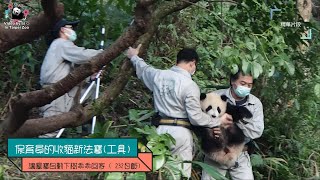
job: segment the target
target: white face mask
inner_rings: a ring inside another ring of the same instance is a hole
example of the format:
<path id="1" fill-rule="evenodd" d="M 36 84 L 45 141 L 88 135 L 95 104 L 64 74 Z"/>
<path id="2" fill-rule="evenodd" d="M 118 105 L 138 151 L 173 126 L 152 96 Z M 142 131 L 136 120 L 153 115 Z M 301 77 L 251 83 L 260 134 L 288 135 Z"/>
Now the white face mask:
<path id="1" fill-rule="evenodd" d="M 194 75 L 196 71 L 195 69 L 194 71 L 189 74 Z"/>
<path id="2" fill-rule="evenodd" d="M 192 72 L 190 72 L 190 75 L 194 75 L 196 71 L 196 66 Z"/>
<path id="3" fill-rule="evenodd" d="M 77 39 L 77 35 L 75 31 L 71 29 L 65 28 L 64 28 L 66 31 L 64 33 L 68 38 L 70 41 L 75 41 Z"/>

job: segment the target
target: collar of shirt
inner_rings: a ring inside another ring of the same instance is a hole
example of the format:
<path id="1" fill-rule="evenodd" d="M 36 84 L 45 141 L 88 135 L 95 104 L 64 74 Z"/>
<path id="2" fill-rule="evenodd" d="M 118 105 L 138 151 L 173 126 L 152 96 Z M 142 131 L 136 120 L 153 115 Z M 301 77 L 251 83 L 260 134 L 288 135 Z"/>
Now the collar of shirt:
<path id="1" fill-rule="evenodd" d="M 191 79 L 191 76 L 189 72 L 177 66 L 174 66 L 169 69 L 175 72 L 179 73 Z"/>
<path id="2" fill-rule="evenodd" d="M 235 100 L 232 95 L 231 92 L 231 88 L 232 87 L 228 88 L 225 94 L 228 98 L 233 104 L 236 104 Z M 254 105 L 255 103 L 253 100 L 253 98 L 251 94 L 249 94 L 249 96 L 247 98 L 247 102 L 242 105 L 246 105 L 249 104 Z"/>

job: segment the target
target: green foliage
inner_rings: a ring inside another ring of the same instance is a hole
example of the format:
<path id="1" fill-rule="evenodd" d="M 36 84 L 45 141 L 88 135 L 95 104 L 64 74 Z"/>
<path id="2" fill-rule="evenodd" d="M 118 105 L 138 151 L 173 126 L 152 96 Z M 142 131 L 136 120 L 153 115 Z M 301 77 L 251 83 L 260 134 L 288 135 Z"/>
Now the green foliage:
<path id="1" fill-rule="evenodd" d="M 264 165 L 264 161 L 262 157 L 260 156 L 262 155 L 256 154 L 252 154 L 250 157 L 251 163 L 253 167 L 262 167 Z"/>
<path id="2" fill-rule="evenodd" d="M 202 167 L 202 169 L 206 171 L 210 176 L 218 180 L 226 180 L 228 179 L 223 176 L 217 171 L 209 165 L 202 162 L 194 161 L 191 162 L 195 164 L 196 164 Z"/>
<path id="3" fill-rule="evenodd" d="M 161 154 L 162 155 L 155 156 L 153 159 L 153 172 L 154 172 L 160 169 L 165 163 L 165 155 Z"/>
<path id="4" fill-rule="evenodd" d="M 113 172 L 109 173 L 105 173 L 104 178 L 104 180 L 125 180 L 123 179 L 128 180 L 146 180 L 146 174 L 144 172 L 130 173 L 116 172 Z"/>
<path id="5" fill-rule="evenodd" d="M 130 134 L 134 137 L 138 137 L 140 142 L 146 142 L 146 147 L 152 152 L 153 156 L 153 172 L 158 172 L 159 178 L 170 179 L 181 179 L 182 176 L 185 176 L 183 169 L 181 165 L 182 160 L 175 156 L 172 156 L 171 153 L 170 148 L 172 144 L 175 144 L 175 139 L 171 135 L 167 134 L 163 134 L 159 135 L 156 131 L 155 126 L 146 126 L 143 128 L 133 128 Z M 141 149 L 144 147 L 140 145 Z"/>
<path id="6" fill-rule="evenodd" d="M 4 180 L 4 169 L 3 165 L 0 165 L 0 180 Z"/>
<path id="7" fill-rule="evenodd" d="M 296 51 L 299 44 L 303 43 L 300 39 L 300 34 L 308 24 L 304 24 L 299 28 L 289 28 L 281 27 L 281 22 L 286 21 L 302 21 L 296 16 L 295 9 L 295 5 L 293 1 L 287 4 L 279 2 L 275 2 L 276 7 L 283 9 L 280 15 L 275 16 L 274 20 L 270 21 L 269 12 L 270 11 L 269 4 L 261 3 L 254 1 L 243 1 L 239 3 L 209 3 L 202 0 L 198 5 L 184 11 L 177 15 L 180 20 L 168 18 L 166 24 L 159 26 L 160 30 L 161 45 L 156 44 L 157 50 L 149 49 L 157 56 L 161 52 L 161 57 L 169 57 L 170 61 L 164 60 L 161 64 L 174 63 L 174 56 L 181 46 L 197 47 L 201 60 L 197 68 L 195 80 L 202 88 L 216 87 L 227 83 L 224 78 L 231 72 L 235 72 L 239 69 L 251 74 L 256 78 L 261 77 L 261 75 L 270 77 L 279 72 L 283 72 L 293 76 L 295 72 L 295 64 L 302 58 L 302 54 Z M 155 62 L 156 57 L 154 55 L 147 58 L 158 67 L 161 62 Z M 159 67 L 168 67 L 162 65 Z"/>
<path id="8" fill-rule="evenodd" d="M 118 8 L 116 9 L 120 9 L 125 12 L 129 14 L 133 12 L 133 8 L 135 4 L 135 1 L 133 0 L 109 0 L 107 1 L 107 5 L 109 5 L 109 6 L 113 4 L 114 5 Z"/>
<path id="9" fill-rule="evenodd" d="M 1 164 L 0 167 L 0 180 L 4 180 L 10 178 L 10 176 L 8 172 L 7 172 L 9 168 L 9 166 L 5 164 Z M 3 161 L 2 159 L 1 161 Z"/>
<path id="10" fill-rule="evenodd" d="M 96 123 L 95 130 L 94 134 L 89 135 L 89 138 L 101 138 L 114 137 L 118 137 L 118 135 L 114 130 L 110 129 L 110 128 L 113 123 L 113 121 L 108 121 L 104 123 L 97 121 Z"/>
<path id="11" fill-rule="evenodd" d="M 314 92 L 317 97 L 320 98 L 320 84 L 316 84 L 314 88 Z"/>
<path id="12" fill-rule="evenodd" d="M 31 44 L 25 44 L 27 45 L 22 45 L 12 49 L 5 53 L 3 57 L 3 60 L 0 65 L 1 65 L 0 73 L 2 74 L 0 84 L 0 88 L 3 92 L 7 92 L 14 88 L 17 84 L 21 84 L 20 90 L 27 91 L 33 88 L 36 83 L 35 80 L 30 78 L 31 75 L 36 72 L 39 65 L 39 61 L 35 59 L 36 49 L 34 48 L 38 47 Z"/>
<path id="13" fill-rule="evenodd" d="M 261 169 L 268 169 L 269 173 L 275 172 L 275 173 L 279 172 L 284 173 L 283 171 L 285 171 L 286 174 L 290 173 L 289 170 L 288 164 L 284 159 L 280 158 L 271 157 L 265 158 L 258 154 L 255 154 L 251 155 L 251 162 L 253 167 Z M 263 175 L 258 172 L 255 172 L 256 179 L 263 179 Z"/>
<path id="14" fill-rule="evenodd" d="M 113 172 L 111 173 L 105 173 L 104 180 L 123 180 L 124 178 L 124 173 L 118 172 Z"/>
<path id="15" fill-rule="evenodd" d="M 126 180 L 139 180 L 137 179 L 142 180 L 146 180 L 146 174 L 142 172 L 139 172 L 135 173 L 130 173 L 126 176 Z"/>
<path id="16" fill-rule="evenodd" d="M 146 142 L 146 146 L 152 151 L 154 156 L 169 155 L 172 153 L 169 150 L 170 147 L 172 143 L 175 144 L 175 139 L 170 136 L 172 135 L 166 134 L 160 134 L 162 135 L 157 134 L 156 130 L 154 126 L 148 126 L 146 125 L 143 129 L 141 128 L 133 128 L 130 133 L 130 135 L 139 139 L 139 141 L 144 142 Z"/>
<path id="17" fill-rule="evenodd" d="M 184 171 L 181 165 L 182 161 L 175 157 L 168 156 L 167 159 L 167 161 L 163 165 L 161 169 L 159 169 L 159 173 L 158 178 L 172 180 L 177 180 L 181 179 L 186 176 Z"/>
<path id="18" fill-rule="evenodd" d="M 129 112 L 129 120 L 134 122 L 137 123 L 137 127 L 142 126 L 143 122 L 142 121 L 150 120 L 150 119 L 154 114 L 155 113 L 154 110 L 142 110 L 130 109 Z M 150 124 L 148 123 L 147 123 L 145 124 Z"/>
<path id="19" fill-rule="evenodd" d="M 76 43 L 79 45 L 92 48 L 94 47 L 98 48 L 98 46 L 101 40 L 104 40 L 109 44 L 119 37 L 123 31 L 129 24 L 131 20 L 132 9 L 134 4 L 134 1 L 118 1 L 116 2 L 111 0 L 107 1 L 99 0 L 87 0 L 83 1 L 75 0 L 66 0 L 62 2 L 65 4 L 65 11 L 68 19 L 75 20 L 80 20 L 79 25 L 76 30 L 78 33 L 79 37 Z M 105 37 L 101 37 L 101 28 L 105 26 Z M 85 9 L 82 7 L 86 7 Z"/>
<path id="20" fill-rule="evenodd" d="M 298 69 L 309 69 L 300 74 L 300 71 L 292 77 L 286 76 L 282 74 L 278 74 L 275 79 L 270 79 L 262 91 L 265 113 L 265 117 L 266 127 L 263 139 L 260 144 L 263 154 L 270 156 L 269 160 L 270 164 L 265 166 L 268 172 L 263 171 L 262 168 L 258 168 L 261 177 L 273 177 L 277 179 L 289 178 L 294 179 L 314 177 L 317 172 L 317 167 L 319 167 L 320 155 L 314 152 L 319 152 L 320 148 L 319 143 L 320 143 L 318 127 L 319 129 L 319 107 L 320 101 L 317 97 L 315 82 L 318 82 L 318 76 L 310 76 L 309 73 L 313 74 L 318 72 L 318 67 L 305 62 L 306 63 L 299 63 Z M 272 163 L 272 157 L 278 157 L 287 162 L 282 164 Z"/>

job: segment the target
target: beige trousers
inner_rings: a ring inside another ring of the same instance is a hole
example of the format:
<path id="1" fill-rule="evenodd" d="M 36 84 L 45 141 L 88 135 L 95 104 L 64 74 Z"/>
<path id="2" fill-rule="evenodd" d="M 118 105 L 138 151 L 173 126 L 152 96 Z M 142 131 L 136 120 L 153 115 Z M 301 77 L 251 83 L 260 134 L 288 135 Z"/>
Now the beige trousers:
<path id="1" fill-rule="evenodd" d="M 205 157 L 204 161 L 205 163 L 210 165 L 214 168 L 221 174 L 225 176 L 227 171 L 230 173 L 232 180 L 254 180 L 251 163 L 250 161 L 250 157 L 247 151 L 243 152 L 242 152 L 238 158 L 237 163 L 238 161 L 238 167 L 233 167 L 227 170 L 226 168 L 217 163 L 210 159 L 206 157 Z M 214 178 L 213 178 L 204 171 L 202 171 L 202 176 L 201 180 L 214 180 Z"/>
<path id="2" fill-rule="evenodd" d="M 171 151 L 174 155 L 178 155 L 184 161 L 192 161 L 193 155 L 193 139 L 191 130 L 188 129 L 180 126 L 174 126 L 160 125 L 157 129 L 157 133 L 159 134 L 163 134 L 167 133 L 171 135 L 175 140 L 176 144 L 171 146 Z M 191 163 L 183 163 L 183 169 L 188 178 L 192 177 L 191 176 Z"/>
<path id="3" fill-rule="evenodd" d="M 79 86 L 76 86 L 67 93 L 58 98 L 50 103 L 42 107 L 40 107 L 40 111 L 43 117 L 48 117 L 61 114 L 70 110 L 73 104 L 73 100 L 76 94 L 78 87 Z M 39 136 L 39 138 L 55 138 L 59 131 L 60 130 L 53 132 L 49 133 Z"/>

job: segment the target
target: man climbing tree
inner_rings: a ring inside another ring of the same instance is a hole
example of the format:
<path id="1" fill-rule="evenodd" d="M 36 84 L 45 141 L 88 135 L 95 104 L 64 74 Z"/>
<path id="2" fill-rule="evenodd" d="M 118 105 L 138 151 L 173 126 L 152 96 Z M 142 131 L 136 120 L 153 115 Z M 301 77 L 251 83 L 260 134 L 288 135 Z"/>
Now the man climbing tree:
<path id="1" fill-rule="evenodd" d="M 90 120 L 93 116 L 91 104 L 87 105 L 84 109 L 81 107 L 76 107 L 71 111 L 52 117 L 45 117 L 47 123 L 43 124 L 43 119 L 32 119 L 28 120 L 28 113 L 31 108 L 43 106 L 51 102 L 69 91 L 87 77 L 98 71 L 104 66 L 120 55 L 126 48 L 138 41 L 148 44 L 152 36 L 155 32 L 160 22 L 160 20 L 174 12 L 178 11 L 187 7 L 199 0 L 183 1 L 167 1 L 160 3 L 154 0 L 139 0 L 136 5 L 134 11 L 135 21 L 111 46 L 102 53 L 92 58 L 90 62 L 82 65 L 73 71 L 59 82 L 46 87 L 42 90 L 24 93 L 12 98 L 10 102 L 10 109 L 6 121 L 2 124 L 1 133 L 6 135 L 13 136 L 33 137 L 45 133 L 55 131 L 67 126 L 77 126 L 85 122 Z M 54 24 L 60 20 L 63 14 L 63 5 L 57 1 L 48 1 L 42 0 L 41 2 L 44 12 L 37 16 L 30 18 L 30 30 L 19 30 L 15 31 L 14 39 L 6 37 L 12 37 L 12 33 L 3 27 L 5 26 L 0 26 L 0 51 L 4 52 L 16 46 L 30 41 L 44 34 L 50 29 L 54 27 Z M 106 93 L 98 100 L 104 106 L 108 106 L 111 102 L 121 91 L 129 79 L 132 72 L 130 63 L 124 61 L 118 78 L 111 82 L 110 87 L 106 89 Z M 38 27 L 37 31 L 33 31 L 33 27 Z"/>
<path id="2" fill-rule="evenodd" d="M 69 74 L 73 68 L 75 64 L 82 64 L 87 62 L 94 56 L 103 51 L 103 50 L 84 49 L 86 48 L 76 46 L 73 42 L 77 37 L 76 33 L 73 29 L 78 23 L 78 21 L 74 22 L 69 22 L 64 19 L 59 20 L 53 28 L 52 34 L 53 38 L 53 42 L 49 42 L 50 46 L 47 52 L 45 57 L 41 68 L 40 83 L 42 87 L 46 87 L 59 81 Z M 57 99 L 53 101 L 49 104 L 40 108 L 44 117 L 48 117 L 60 114 L 64 112 L 68 112 L 72 106 L 74 102 L 74 98 L 78 90 L 77 86 L 71 90 L 67 93 Z M 57 130 L 56 132 L 48 133 L 40 137 L 54 137 L 58 134 Z"/>

